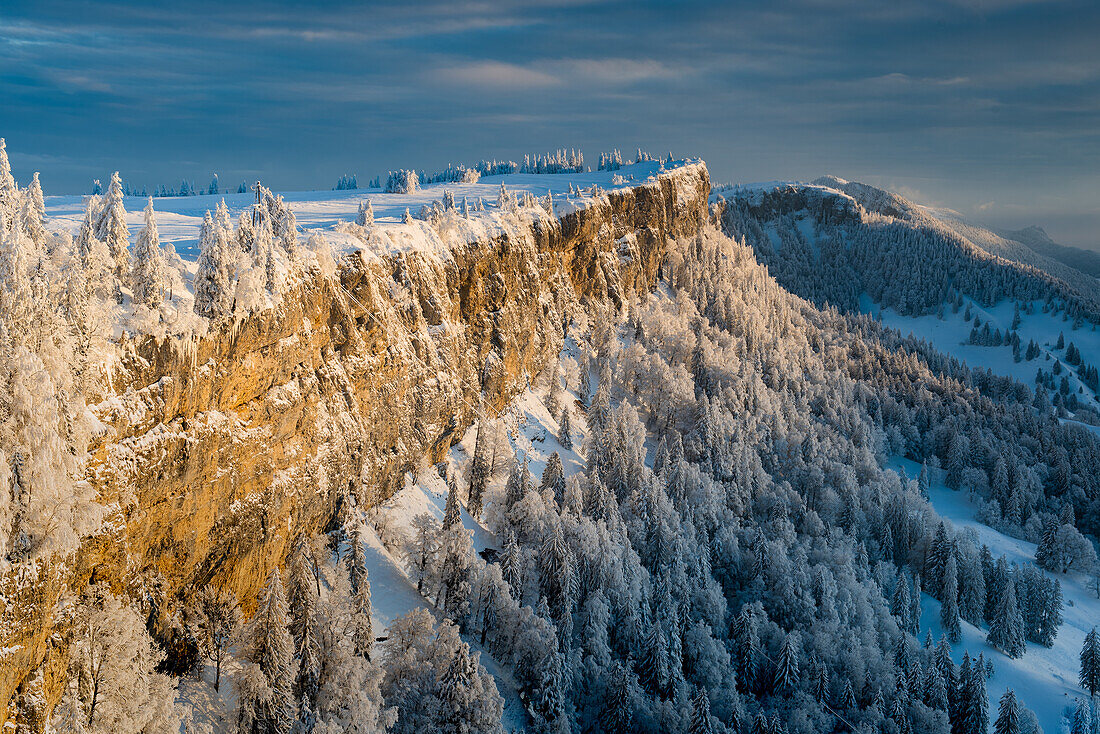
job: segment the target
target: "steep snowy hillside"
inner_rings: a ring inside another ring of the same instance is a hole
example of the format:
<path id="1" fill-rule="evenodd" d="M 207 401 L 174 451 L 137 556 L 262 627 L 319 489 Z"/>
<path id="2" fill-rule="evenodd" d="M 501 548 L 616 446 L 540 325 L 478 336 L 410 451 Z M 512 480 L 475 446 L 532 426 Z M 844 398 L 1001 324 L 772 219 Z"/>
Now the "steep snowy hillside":
<path id="1" fill-rule="evenodd" d="M 875 314 L 887 325 L 929 341 L 936 349 L 958 357 L 972 367 L 988 369 L 1043 390 L 1056 406 L 1088 424 L 1099 424 L 1098 406 L 1100 349 L 1095 330 L 1100 320 L 1100 281 L 987 230 L 967 224 L 951 211 L 929 209 L 877 188 L 827 176 L 810 184 L 766 184 L 718 190 L 715 197 L 724 231 L 744 239 L 782 285 L 818 304 Z"/>

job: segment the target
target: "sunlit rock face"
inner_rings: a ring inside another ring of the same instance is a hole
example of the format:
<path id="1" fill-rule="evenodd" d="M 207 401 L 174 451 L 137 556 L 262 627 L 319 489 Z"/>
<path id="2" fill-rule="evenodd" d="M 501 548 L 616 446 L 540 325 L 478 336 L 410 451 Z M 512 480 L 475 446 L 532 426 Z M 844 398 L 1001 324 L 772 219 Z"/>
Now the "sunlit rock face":
<path id="1" fill-rule="evenodd" d="M 40 615 L 2 645 L 21 645 L 0 671 L 0 699 L 9 702 L 23 679 L 42 666 L 48 698 L 56 702 L 64 675 L 64 650 L 48 640 L 55 629 L 49 613 L 64 587 L 80 588 L 90 580 L 103 580 L 122 591 L 153 590 L 170 605 L 207 583 L 231 586 L 248 612 L 270 568 L 283 562 L 295 537 L 323 529 L 334 517 L 342 497 L 349 493 L 367 506 L 393 494 L 405 471 L 424 459 L 437 460 L 481 412 L 502 408 L 562 348 L 564 324 L 583 310 L 620 309 L 633 294 L 653 287 L 670 238 L 694 235 L 706 219 L 710 182 L 705 163 L 695 162 L 662 173 L 653 181 L 606 193 L 593 204 L 555 218 L 538 218 L 521 234 L 456 245 L 448 251 L 408 252 L 378 256 L 355 251 L 342 257 L 335 278 L 316 273 L 296 284 L 277 307 L 190 340 L 137 340 L 122 344 L 123 357 L 110 379 L 110 393 L 91 409 L 105 427 L 93 445 L 88 477 L 114 511 L 103 533 L 87 541 L 71 565 L 51 571 L 55 578 L 40 585 Z"/>

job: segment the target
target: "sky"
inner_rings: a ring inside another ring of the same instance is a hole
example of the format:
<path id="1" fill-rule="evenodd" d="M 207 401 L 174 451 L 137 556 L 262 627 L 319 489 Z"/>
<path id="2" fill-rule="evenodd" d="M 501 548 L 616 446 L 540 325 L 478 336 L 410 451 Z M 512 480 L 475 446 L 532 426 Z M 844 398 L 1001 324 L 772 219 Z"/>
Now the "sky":
<path id="1" fill-rule="evenodd" d="M 827 173 L 888 188 L 921 203 L 954 209 L 973 221 L 1007 229 L 1039 224 L 1060 243 L 1100 249 L 1100 4 L 1094 0 L 756 0 L 752 2 L 525 0 L 422 2 L 144 2 L 4 0 L 0 9 L 0 135 L 6 138 L 14 172 L 24 182 L 38 169 L 47 193 L 82 193 L 116 169 L 137 188 L 191 181 L 204 186 L 217 171 L 224 186 L 259 178 L 281 190 L 331 188 L 345 172 L 365 180 L 399 167 L 429 170 L 568 147 L 580 148 L 594 166 L 601 152 L 616 148 L 705 158 L 715 182 L 811 180 Z"/>

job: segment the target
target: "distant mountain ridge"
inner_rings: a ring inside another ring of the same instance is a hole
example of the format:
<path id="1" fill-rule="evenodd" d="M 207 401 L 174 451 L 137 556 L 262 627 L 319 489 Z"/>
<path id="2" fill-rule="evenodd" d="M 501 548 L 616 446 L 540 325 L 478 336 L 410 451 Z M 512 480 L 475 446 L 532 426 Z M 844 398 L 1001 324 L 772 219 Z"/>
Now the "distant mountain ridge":
<path id="1" fill-rule="evenodd" d="M 1043 256 L 1052 258 L 1093 277 L 1100 278 L 1100 253 L 1082 248 L 1064 245 L 1054 242 L 1042 227 L 1033 225 L 1022 229 L 998 231 L 1001 236 L 1021 243 Z"/>

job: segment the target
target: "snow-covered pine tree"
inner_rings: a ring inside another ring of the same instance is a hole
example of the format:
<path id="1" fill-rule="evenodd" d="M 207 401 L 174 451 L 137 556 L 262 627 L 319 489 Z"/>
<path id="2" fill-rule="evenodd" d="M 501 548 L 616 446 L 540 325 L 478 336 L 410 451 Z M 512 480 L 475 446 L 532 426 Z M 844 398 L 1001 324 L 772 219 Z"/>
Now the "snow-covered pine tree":
<path id="1" fill-rule="evenodd" d="M 159 234 L 152 199 L 149 198 L 144 211 L 145 224 L 138 234 L 134 249 L 134 264 L 132 278 L 133 301 L 152 309 L 157 309 L 162 302 L 167 285 L 167 267 L 159 243 Z"/>
<path id="2" fill-rule="evenodd" d="M 130 275 L 130 257 L 128 249 L 130 233 L 126 223 L 126 211 L 124 207 L 122 184 L 118 171 L 113 174 L 100 210 L 95 230 L 95 237 L 106 244 L 113 260 L 115 275 L 121 284 L 125 285 L 129 283 Z M 121 304 L 121 292 L 115 295 Z"/>
<path id="3" fill-rule="evenodd" d="M 22 193 L 23 202 L 19 214 L 24 231 L 39 251 L 43 250 L 46 244 L 45 213 L 43 194 L 39 179 L 39 173 L 35 172 L 30 184 Z"/>
<path id="4" fill-rule="evenodd" d="M 711 719 L 709 695 L 705 687 L 699 687 L 692 701 L 692 714 L 688 732 L 691 734 L 714 734 L 715 730 Z"/>
<path id="5" fill-rule="evenodd" d="M 1083 700 L 1077 698 L 1075 705 L 1071 723 L 1070 724 L 1070 734 L 1091 734 L 1094 730 L 1091 723 L 1092 716 L 1090 710 L 1090 705 Z"/>
<path id="6" fill-rule="evenodd" d="M 911 630 L 911 623 L 909 617 L 911 610 L 911 601 L 907 574 L 900 570 L 899 571 L 896 578 L 894 592 L 892 596 L 890 610 L 893 615 L 897 617 L 899 626 L 904 630 Z"/>
<path id="7" fill-rule="evenodd" d="M 958 595 L 956 578 L 957 566 L 954 555 L 952 553 L 948 558 L 944 568 L 942 590 L 942 601 L 940 614 L 941 620 L 941 626 L 948 639 L 953 643 L 957 643 L 961 636 L 961 627 L 957 599 Z"/>
<path id="8" fill-rule="evenodd" d="M 518 601 L 522 601 L 524 590 L 524 579 L 525 573 L 523 556 L 516 539 L 515 533 L 509 527 L 503 547 L 500 562 L 503 579 L 509 586 L 512 597 Z"/>
<path id="9" fill-rule="evenodd" d="M 558 440 L 562 447 L 568 449 L 573 449 L 573 440 L 571 422 L 571 413 L 569 405 L 565 404 L 562 408 L 559 424 Z"/>
<path id="10" fill-rule="evenodd" d="M 563 506 L 566 486 L 563 467 L 559 454 L 555 451 L 548 459 L 541 479 L 540 492 L 544 497 L 553 497 L 554 501 L 559 508 Z"/>
<path id="11" fill-rule="evenodd" d="M 988 643 L 1001 650 L 1011 658 L 1021 657 L 1025 649 L 1023 620 L 1017 605 L 1014 580 L 1010 577 L 1001 592 L 987 638 Z"/>
<path id="12" fill-rule="evenodd" d="M 448 478 L 446 483 L 448 489 L 444 512 L 443 525 L 443 530 L 447 531 L 457 527 L 461 528 L 460 507 L 458 496 L 458 489 L 453 473 Z"/>
<path id="13" fill-rule="evenodd" d="M 1100 638 L 1094 626 L 1086 636 L 1080 654 L 1080 670 L 1079 681 L 1082 687 L 1089 691 L 1090 696 L 1095 698 L 1100 688 Z"/>
<path id="14" fill-rule="evenodd" d="M 482 511 L 483 496 L 490 479 L 491 469 L 489 462 L 490 441 L 489 428 L 482 419 L 478 424 L 475 442 L 475 448 L 469 472 L 468 501 L 468 510 L 474 519 L 479 519 Z"/>
<path id="15" fill-rule="evenodd" d="M 733 640 L 733 656 L 735 664 L 736 676 L 738 686 L 742 692 L 750 693 L 756 690 L 757 684 L 759 642 L 755 615 L 751 607 L 745 604 L 732 624 L 731 636 Z"/>
<path id="16" fill-rule="evenodd" d="M 26 338 L 34 309 L 30 272 L 32 251 L 30 242 L 25 236 L 20 224 L 17 220 L 10 228 L 0 227 L 0 313 L 10 334 L 20 340 Z"/>
<path id="17" fill-rule="evenodd" d="M 911 627 L 910 628 L 911 633 L 915 635 L 919 634 L 920 630 L 921 606 L 921 577 L 919 573 L 914 572 L 912 580 L 911 607 L 909 618 Z"/>
<path id="18" fill-rule="evenodd" d="M 194 308 L 197 313 L 213 321 L 221 320 L 229 316 L 233 307 L 233 272 L 236 258 L 222 228 L 215 225 L 209 211 L 207 211 L 200 232 L 200 251 L 195 279 L 195 295 Z"/>
<path id="19" fill-rule="evenodd" d="M 10 213 L 14 211 L 17 204 L 19 192 L 17 185 L 11 171 L 9 159 L 6 150 L 6 141 L 0 137 L 0 213 L 6 212 Z"/>
<path id="20" fill-rule="evenodd" d="M 960 682 L 962 689 L 960 697 L 958 718 L 960 723 L 959 734 L 987 734 L 989 721 L 989 707 L 986 689 L 984 665 L 979 661 L 970 667 L 969 671 Z"/>
<path id="21" fill-rule="evenodd" d="M 772 691 L 775 696 L 789 693 L 797 684 L 799 675 L 798 653 L 798 632 L 791 632 L 786 635 L 781 646 L 772 681 Z"/>
<path id="22" fill-rule="evenodd" d="M 473 554 L 470 532 L 465 529 L 459 519 L 458 512 L 457 493 L 452 486 L 452 491 L 455 496 L 453 509 L 450 516 L 450 525 L 443 528 L 440 539 L 437 604 L 452 621 L 464 625 L 469 609 L 470 589 L 470 559 Z"/>
<path id="23" fill-rule="evenodd" d="M 305 538 L 298 541 L 288 560 L 286 595 L 290 618 L 289 627 L 295 641 L 295 653 L 300 656 L 304 645 L 308 642 L 310 626 L 314 623 L 317 607 L 320 603 L 319 594 L 315 594 L 316 579 L 310 567 L 310 563 Z"/>
<path id="24" fill-rule="evenodd" d="M 266 585 L 259 595 L 257 611 L 241 629 L 237 646 L 239 658 L 246 663 L 238 680 L 238 725 L 248 722 L 250 731 L 271 732 L 285 732 L 290 730 L 294 720 L 295 703 L 293 695 L 294 673 L 294 640 L 289 629 L 288 609 L 282 582 L 278 569 L 274 569 L 269 575 Z"/>
<path id="25" fill-rule="evenodd" d="M 994 723 L 993 734 L 1021 734 L 1019 708 L 1013 691 L 1009 688 L 1001 697 L 999 702 L 998 715 Z"/>
<path id="26" fill-rule="evenodd" d="M 633 732 L 634 710 L 630 674 L 619 661 L 614 661 L 610 672 L 606 695 L 600 715 L 600 724 L 602 731 L 608 734 L 629 734 Z"/>
<path id="27" fill-rule="evenodd" d="M 371 227 L 374 223 L 374 214 L 371 200 L 369 198 L 359 204 L 356 223 L 363 227 Z"/>

